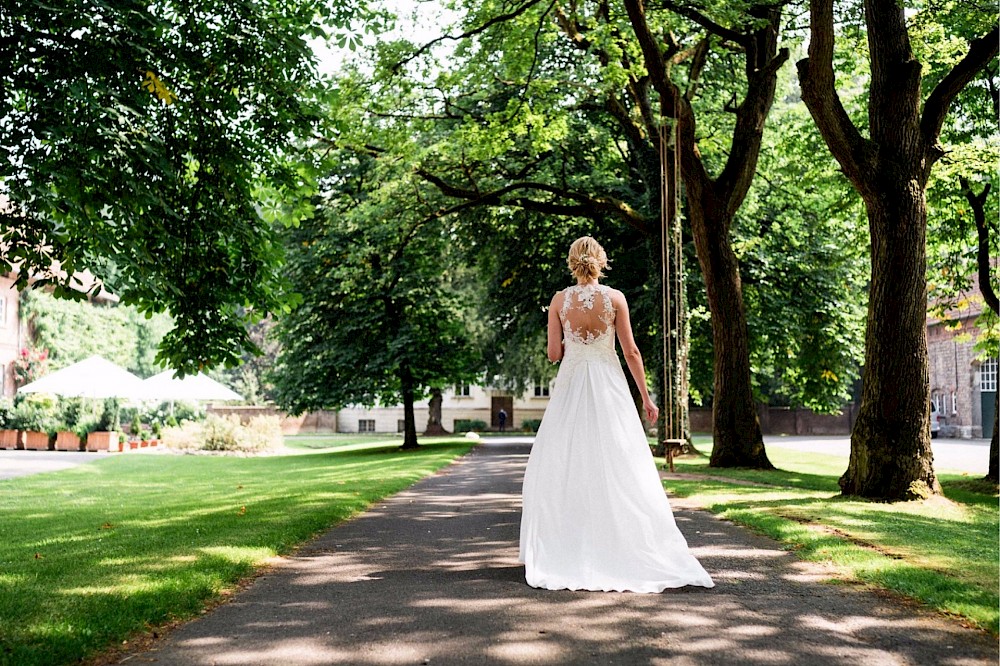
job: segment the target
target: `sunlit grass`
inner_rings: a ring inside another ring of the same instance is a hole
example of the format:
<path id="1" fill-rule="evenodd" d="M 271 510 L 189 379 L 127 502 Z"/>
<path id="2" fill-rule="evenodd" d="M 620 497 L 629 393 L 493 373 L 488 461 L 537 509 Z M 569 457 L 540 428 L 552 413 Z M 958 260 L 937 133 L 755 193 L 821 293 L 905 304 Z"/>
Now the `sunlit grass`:
<path id="1" fill-rule="evenodd" d="M 205 604 L 274 555 L 285 553 L 318 532 L 365 509 L 371 503 L 408 486 L 467 451 L 470 444 L 460 439 L 421 440 L 426 445 L 416 452 L 398 452 L 399 441 L 382 439 L 313 454 L 253 458 L 153 455 L 109 457 L 71 470 L 0 481 L 0 665 L 67 664 L 106 648 L 152 626 L 195 615 Z"/>
<path id="2" fill-rule="evenodd" d="M 311 450 L 325 450 L 360 445 L 365 446 L 381 444 L 386 445 L 401 445 L 403 435 L 332 433 L 330 434 L 304 434 L 285 437 L 285 447 L 290 449 Z"/>
<path id="3" fill-rule="evenodd" d="M 942 611 L 961 616 L 970 623 L 997 633 L 1000 620 L 998 529 L 999 516 L 996 489 L 957 474 L 939 476 L 946 496 L 918 502 L 877 503 L 842 497 L 837 482 L 847 463 L 841 457 L 788 450 L 769 444 L 768 455 L 779 470 L 763 471 L 707 468 L 707 458 L 685 458 L 675 466 L 680 473 L 708 474 L 719 478 L 664 482 L 671 493 L 696 499 L 713 512 L 779 540 L 805 559 L 830 562 L 838 567 L 844 577 L 880 586 L 919 600 Z M 711 443 L 696 440 L 696 445 L 706 453 Z M 766 485 L 744 485 L 740 481 Z"/>

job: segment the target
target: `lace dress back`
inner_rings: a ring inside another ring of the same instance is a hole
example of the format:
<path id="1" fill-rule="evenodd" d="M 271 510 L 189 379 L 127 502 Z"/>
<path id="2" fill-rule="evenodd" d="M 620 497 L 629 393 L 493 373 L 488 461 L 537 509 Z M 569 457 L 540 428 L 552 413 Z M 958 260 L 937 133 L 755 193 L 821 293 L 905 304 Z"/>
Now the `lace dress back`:
<path id="1" fill-rule="evenodd" d="M 559 313 L 566 345 L 598 345 L 614 350 L 615 312 L 611 297 L 611 289 L 603 285 L 576 285 L 563 290 L 563 303 Z"/>

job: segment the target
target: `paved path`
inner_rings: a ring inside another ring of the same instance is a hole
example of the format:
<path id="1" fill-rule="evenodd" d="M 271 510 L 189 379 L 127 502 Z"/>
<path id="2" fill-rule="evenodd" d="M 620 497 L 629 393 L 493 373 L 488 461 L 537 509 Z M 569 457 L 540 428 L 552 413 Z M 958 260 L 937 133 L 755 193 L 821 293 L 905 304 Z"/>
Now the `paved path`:
<path id="1" fill-rule="evenodd" d="M 830 574 L 818 565 L 802 563 L 767 539 L 675 502 L 678 524 L 718 585 L 713 589 L 689 588 L 655 595 L 540 591 L 526 586 L 517 558 L 521 482 L 528 444 L 490 440 L 452 466 L 324 534 L 217 609 L 171 633 L 151 651 L 127 656 L 122 662 L 169 665 L 470 664 L 653 664 L 657 665 L 808 664 L 892 665 L 897 664 L 997 664 L 996 641 L 928 613 L 921 613 L 851 586 L 821 584 Z"/>
<path id="2" fill-rule="evenodd" d="M 0 480 L 65 469 L 101 459 L 110 454 L 95 452 L 43 451 L 8 450 L 0 450 Z"/>

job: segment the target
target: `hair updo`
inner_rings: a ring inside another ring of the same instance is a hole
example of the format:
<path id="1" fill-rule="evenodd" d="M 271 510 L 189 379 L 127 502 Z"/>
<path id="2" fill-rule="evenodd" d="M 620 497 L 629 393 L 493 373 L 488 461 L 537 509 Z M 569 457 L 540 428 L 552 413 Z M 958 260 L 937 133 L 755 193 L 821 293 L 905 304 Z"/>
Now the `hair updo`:
<path id="1" fill-rule="evenodd" d="M 608 268 L 608 259 L 605 250 L 595 239 L 589 236 L 585 236 L 573 241 L 568 254 L 567 263 L 572 274 L 580 281 L 587 281 L 596 279 L 604 275 L 602 269 Z"/>

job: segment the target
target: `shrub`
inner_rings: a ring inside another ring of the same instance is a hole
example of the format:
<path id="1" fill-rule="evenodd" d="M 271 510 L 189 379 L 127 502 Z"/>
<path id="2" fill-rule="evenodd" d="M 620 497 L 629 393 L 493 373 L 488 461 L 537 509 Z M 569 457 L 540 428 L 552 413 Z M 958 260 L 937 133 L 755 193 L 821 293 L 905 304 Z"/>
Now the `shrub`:
<path id="1" fill-rule="evenodd" d="M 202 424 L 194 422 L 186 422 L 182 425 L 175 425 L 164 428 L 163 435 L 163 444 L 170 448 L 182 450 L 194 450 L 202 448 Z"/>
<path id="2" fill-rule="evenodd" d="M 64 398 L 61 403 L 59 430 L 71 431 L 82 439 L 85 439 L 88 433 L 97 430 L 103 411 L 103 402 L 84 398 Z"/>
<path id="3" fill-rule="evenodd" d="M 537 432 L 541 422 L 541 419 L 525 419 L 522 423 L 524 430 L 531 432 Z"/>
<path id="4" fill-rule="evenodd" d="M 14 409 L 13 400 L 4 398 L 0 400 L 0 429 L 6 429 L 10 427 L 9 425 Z"/>
<path id="5" fill-rule="evenodd" d="M 96 430 L 101 431 L 118 431 L 121 429 L 120 420 L 120 406 L 117 398 L 109 398 L 104 400 L 102 412 L 97 424 Z"/>
<path id="6" fill-rule="evenodd" d="M 466 419 L 455 419 L 454 432 L 464 432 L 485 430 L 489 427 L 486 422 L 480 420 Z"/>
<path id="7" fill-rule="evenodd" d="M 46 394 L 29 394 L 16 400 L 14 409 L 9 418 L 10 428 L 25 431 L 35 431 L 53 434 L 57 432 L 62 421 L 61 414 L 54 397 Z"/>
<path id="8" fill-rule="evenodd" d="M 163 429 L 163 442 L 166 447 L 187 450 L 260 452 L 280 448 L 283 444 L 283 437 L 280 427 L 280 421 L 277 416 L 256 416 L 246 424 L 242 424 L 237 416 L 233 415 L 226 416 L 210 415 L 202 423 L 186 422 L 178 427 L 167 427 Z"/>

